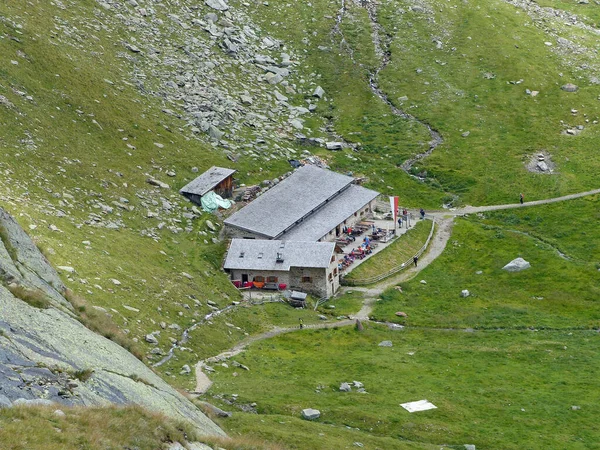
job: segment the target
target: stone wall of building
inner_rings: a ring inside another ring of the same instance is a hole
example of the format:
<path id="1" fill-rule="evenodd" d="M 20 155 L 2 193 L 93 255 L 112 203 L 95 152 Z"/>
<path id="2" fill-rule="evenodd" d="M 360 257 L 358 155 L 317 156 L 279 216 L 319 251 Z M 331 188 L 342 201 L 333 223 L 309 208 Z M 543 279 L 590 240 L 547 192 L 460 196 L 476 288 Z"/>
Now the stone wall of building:
<path id="1" fill-rule="evenodd" d="M 281 284 L 285 284 L 290 288 L 290 273 L 287 271 L 272 271 L 250 270 L 232 269 L 234 270 L 229 270 L 230 276 L 232 280 L 242 280 L 244 274 L 248 276 L 248 281 L 254 281 L 254 277 L 260 276 L 264 277 L 266 283 L 269 276 L 270 277 L 277 277 L 276 283 Z"/>
<path id="2" fill-rule="evenodd" d="M 234 239 L 232 238 L 249 239 L 268 239 L 264 236 L 259 234 L 244 230 L 225 224 L 224 229 L 224 235 L 229 238 Z"/>

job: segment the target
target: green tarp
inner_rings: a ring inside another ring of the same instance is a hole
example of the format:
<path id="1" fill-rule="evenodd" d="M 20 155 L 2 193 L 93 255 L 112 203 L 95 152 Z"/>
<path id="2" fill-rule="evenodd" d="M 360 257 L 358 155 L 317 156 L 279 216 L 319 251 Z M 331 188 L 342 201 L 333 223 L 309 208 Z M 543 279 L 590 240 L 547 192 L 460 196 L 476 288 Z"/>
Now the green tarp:
<path id="1" fill-rule="evenodd" d="M 212 213 L 216 211 L 220 207 L 224 209 L 227 209 L 231 207 L 232 203 L 230 200 L 224 199 L 213 191 L 210 191 L 201 197 L 201 204 L 204 211 Z"/>

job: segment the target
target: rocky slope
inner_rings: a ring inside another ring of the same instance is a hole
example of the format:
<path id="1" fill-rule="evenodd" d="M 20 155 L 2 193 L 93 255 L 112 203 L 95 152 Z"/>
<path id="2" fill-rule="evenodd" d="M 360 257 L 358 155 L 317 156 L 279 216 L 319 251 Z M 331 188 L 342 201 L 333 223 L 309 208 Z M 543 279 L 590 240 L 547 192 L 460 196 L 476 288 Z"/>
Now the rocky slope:
<path id="1" fill-rule="evenodd" d="M 54 402 L 69 405 L 137 404 L 175 419 L 191 421 L 203 435 L 223 435 L 223 431 L 202 414 L 197 408 L 127 351 L 115 343 L 90 331 L 79 322 L 70 304 L 64 297 L 65 288 L 57 274 L 31 240 L 10 215 L 0 208 L 0 275 L 2 282 L 0 289 L 0 406 L 27 403 L 31 404 Z M 31 301 L 33 297 L 44 299 L 44 308 L 36 307 L 18 297 Z"/>

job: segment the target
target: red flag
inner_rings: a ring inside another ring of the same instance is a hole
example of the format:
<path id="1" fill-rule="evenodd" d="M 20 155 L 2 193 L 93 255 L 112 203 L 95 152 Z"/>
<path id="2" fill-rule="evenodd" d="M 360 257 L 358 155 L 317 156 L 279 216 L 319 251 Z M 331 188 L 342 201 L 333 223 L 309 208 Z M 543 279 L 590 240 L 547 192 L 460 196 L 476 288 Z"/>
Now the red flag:
<path id="1" fill-rule="evenodd" d="M 397 221 L 398 213 L 399 197 L 397 196 L 390 196 L 389 198 L 390 202 L 390 206 L 392 211 L 394 223 Z"/>

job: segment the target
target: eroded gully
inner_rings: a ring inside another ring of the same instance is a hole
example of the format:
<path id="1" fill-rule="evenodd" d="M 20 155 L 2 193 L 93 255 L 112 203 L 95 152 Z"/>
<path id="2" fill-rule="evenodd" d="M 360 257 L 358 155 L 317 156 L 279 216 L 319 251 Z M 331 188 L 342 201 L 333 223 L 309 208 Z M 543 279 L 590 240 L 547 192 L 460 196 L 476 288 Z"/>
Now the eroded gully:
<path id="1" fill-rule="evenodd" d="M 373 93 L 383 102 L 388 105 L 393 114 L 408 120 L 414 121 L 425 127 L 428 131 L 431 139 L 428 144 L 428 148 L 425 152 L 417 154 L 413 157 L 407 160 L 401 165 L 401 169 L 411 176 L 410 171 L 415 163 L 429 156 L 438 146 L 444 142 L 443 138 L 439 132 L 428 123 L 397 107 L 390 101 L 388 97 L 379 86 L 379 73 L 386 68 L 390 62 L 391 53 L 390 50 L 391 38 L 385 31 L 378 21 L 378 15 L 377 2 L 373 0 L 356 0 L 356 3 L 367 10 L 371 25 L 372 31 L 371 35 L 376 54 L 380 61 L 379 66 L 375 69 L 369 71 L 369 85 Z M 345 38 L 341 26 L 348 9 L 347 0 L 341 0 L 341 6 L 337 15 L 335 25 L 332 31 L 332 38 L 335 34 L 340 36 L 340 45 L 341 49 L 347 51 L 351 59 L 356 64 L 363 66 L 355 60 L 353 50 Z"/>

